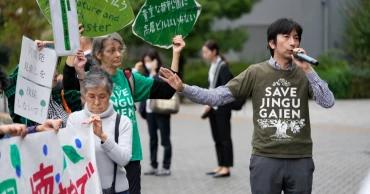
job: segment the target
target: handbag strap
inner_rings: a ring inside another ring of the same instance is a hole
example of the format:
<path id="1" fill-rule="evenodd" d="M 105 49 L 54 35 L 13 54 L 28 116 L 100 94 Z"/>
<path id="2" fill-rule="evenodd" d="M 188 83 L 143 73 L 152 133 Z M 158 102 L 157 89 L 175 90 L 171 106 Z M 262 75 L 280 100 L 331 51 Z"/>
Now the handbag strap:
<path id="1" fill-rule="evenodd" d="M 123 70 L 125 77 L 127 80 L 129 84 L 130 90 L 133 100 L 134 100 L 135 84 L 134 85 L 135 81 L 135 80 L 132 74 L 132 70 L 131 68 L 127 68 Z M 134 106 L 135 112 L 137 109 L 135 103 Z"/>
<path id="2" fill-rule="evenodd" d="M 220 73 L 221 66 L 226 65 L 226 64 L 222 59 L 217 65 L 216 70 L 214 76 L 214 78 L 211 84 L 210 83 L 211 87 L 212 88 L 216 88 L 217 81 L 219 76 L 219 71 Z"/>
<path id="3" fill-rule="evenodd" d="M 122 115 L 116 114 L 115 130 L 115 141 L 118 145 L 118 139 L 119 127 L 121 116 Z M 112 187 L 115 193 L 116 174 L 117 172 L 117 165 L 114 161 L 114 176 L 112 184 Z"/>
<path id="4" fill-rule="evenodd" d="M 64 92 L 64 90 L 61 90 L 61 92 L 62 104 L 66 112 L 70 115 L 72 112 L 70 108 L 69 108 L 67 103 L 65 99 Z"/>

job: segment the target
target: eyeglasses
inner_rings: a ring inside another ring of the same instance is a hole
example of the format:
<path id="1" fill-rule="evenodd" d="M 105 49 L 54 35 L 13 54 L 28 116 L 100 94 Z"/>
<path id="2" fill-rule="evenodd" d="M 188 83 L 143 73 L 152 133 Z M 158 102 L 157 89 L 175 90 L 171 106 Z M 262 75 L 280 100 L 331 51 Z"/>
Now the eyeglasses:
<path id="1" fill-rule="evenodd" d="M 89 95 L 86 96 L 87 100 L 91 101 L 95 101 L 98 100 L 100 102 L 107 99 L 109 97 L 107 96 L 87 96 Z"/>
<path id="2" fill-rule="evenodd" d="M 121 53 L 125 52 L 126 48 L 124 47 L 120 48 L 117 48 L 119 49 L 113 48 L 108 49 L 105 51 L 111 54 L 116 53 L 118 51 L 120 53 Z"/>

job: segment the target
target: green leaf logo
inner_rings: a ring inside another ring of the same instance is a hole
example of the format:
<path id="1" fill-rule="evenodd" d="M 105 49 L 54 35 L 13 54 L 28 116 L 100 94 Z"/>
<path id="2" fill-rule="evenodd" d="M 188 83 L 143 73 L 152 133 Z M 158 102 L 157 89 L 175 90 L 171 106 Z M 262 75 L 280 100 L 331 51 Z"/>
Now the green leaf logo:
<path id="1" fill-rule="evenodd" d="M 79 162 L 79 161 L 84 159 L 84 158 L 80 156 L 74 147 L 69 145 L 66 145 L 62 147 L 63 150 L 65 154 L 70 160 L 71 162 L 75 164 Z"/>
<path id="2" fill-rule="evenodd" d="M 20 170 L 21 166 L 21 162 L 19 150 L 17 146 L 18 145 L 13 144 L 11 145 L 10 146 L 11 162 L 13 167 L 16 169 L 17 169 L 17 166 Z"/>
<path id="3" fill-rule="evenodd" d="M 9 191 L 13 191 L 10 193 L 14 194 L 18 194 L 16 180 L 14 179 L 8 179 L 0 183 L 0 193 L 9 193 Z"/>
<path id="4" fill-rule="evenodd" d="M 22 97 L 24 94 L 24 93 L 23 89 L 21 89 L 20 88 L 19 93 Z"/>
<path id="5" fill-rule="evenodd" d="M 65 170 L 67 166 L 66 160 L 64 155 L 63 157 L 63 170 Z"/>
<path id="6" fill-rule="evenodd" d="M 41 100 L 40 103 L 41 106 L 44 107 L 46 106 L 46 102 L 43 100 Z"/>

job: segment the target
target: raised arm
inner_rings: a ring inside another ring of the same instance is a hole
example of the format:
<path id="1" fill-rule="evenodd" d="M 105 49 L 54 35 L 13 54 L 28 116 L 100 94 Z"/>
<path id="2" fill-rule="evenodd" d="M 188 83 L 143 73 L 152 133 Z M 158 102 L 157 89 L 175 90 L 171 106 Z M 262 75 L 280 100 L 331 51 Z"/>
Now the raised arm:
<path id="1" fill-rule="evenodd" d="M 136 102 L 148 99 L 169 99 L 175 94 L 176 90 L 172 88 L 169 84 L 160 80 L 154 80 L 150 78 L 145 77 L 134 72 L 135 85 L 135 89 L 134 100 Z M 176 36 L 173 40 L 173 55 L 171 67 L 171 71 L 178 74 L 180 53 L 185 46 L 185 43 L 181 36 Z"/>
<path id="2" fill-rule="evenodd" d="M 64 90 L 80 90 L 80 84 L 79 80 L 76 76 L 76 71 L 74 65 L 75 60 L 76 56 L 68 56 L 64 67 L 63 68 L 63 84 Z M 79 31 L 80 37 L 84 30 L 84 29 L 82 26 L 82 24 L 79 24 Z"/>
<path id="3" fill-rule="evenodd" d="M 312 73 L 306 74 L 306 75 L 311 85 L 312 89 L 312 94 L 311 95 L 316 102 L 316 103 L 325 108 L 329 108 L 333 107 L 335 103 L 335 99 L 333 94 L 329 88 L 327 83 L 319 77 L 317 73 L 314 71 L 310 72 Z"/>
<path id="4" fill-rule="evenodd" d="M 77 74 L 77 79 L 79 80 L 80 90 L 82 101 L 85 101 L 85 93 L 83 91 L 83 80 L 86 74 L 84 68 L 87 61 L 87 60 L 82 50 L 78 50 L 76 57 L 75 57 L 73 65 Z"/>
<path id="5" fill-rule="evenodd" d="M 316 103 L 325 108 L 330 108 L 334 105 L 335 101 L 333 93 L 332 93 L 328 87 L 327 83 L 321 79 L 309 63 L 296 59 L 292 54 L 292 58 L 295 64 L 304 71 L 305 74 L 309 81 L 312 88 L 309 95 L 315 99 Z M 301 48 L 296 48 L 292 51 L 295 52 L 306 54 L 305 50 Z"/>
<path id="6" fill-rule="evenodd" d="M 76 75 L 76 71 L 74 67 L 75 56 L 68 56 L 64 67 L 63 68 L 63 84 L 64 90 L 80 90 L 78 77 L 77 79 Z"/>
<path id="7" fill-rule="evenodd" d="M 226 86 L 221 86 L 214 89 L 205 89 L 195 86 L 190 86 L 183 84 L 181 80 L 177 75 L 165 68 L 161 68 L 160 72 L 164 75 L 159 77 L 170 85 L 182 95 L 186 97 L 192 101 L 196 103 L 213 106 L 220 106 L 234 101 L 235 99 L 229 88 Z"/>
<path id="8" fill-rule="evenodd" d="M 171 67 L 172 71 L 177 72 L 179 71 L 179 62 L 180 54 L 182 50 L 185 46 L 186 45 L 181 35 L 177 35 L 174 39 L 173 37 L 173 55 Z"/>

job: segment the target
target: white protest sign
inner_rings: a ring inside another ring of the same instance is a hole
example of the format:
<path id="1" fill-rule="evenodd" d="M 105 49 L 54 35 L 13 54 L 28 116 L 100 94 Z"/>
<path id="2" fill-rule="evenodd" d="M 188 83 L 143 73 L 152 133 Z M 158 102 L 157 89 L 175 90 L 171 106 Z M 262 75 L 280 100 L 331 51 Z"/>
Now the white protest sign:
<path id="1" fill-rule="evenodd" d="M 51 194 L 55 193 L 64 194 L 78 194 L 101 193 L 101 189 L 99 177 L 96 165 L 93 134 L 92 130 L 77 129 L 66 128 L 60 130 L 58 134 L 53 131 L 42 132 L 28 135 L 23 139 L 19 137 L 15 137 L 8 139 L 0 140 L 0 193 L 10 193 L 14 194 L 23 193 L 38 193 Z"/>
<path id="2" fill-rule="evenodd" d="M 58 134 L 61 144 L 63 150 L 65 155 L 67 168 L 70 173 L 71 180 L 80 194 L 87 193 L 100 193 L 102 190 L 100 184 L 99 176 L 97 172 L 96 163 L 95 151 L 94 136 L 92 128 L 82 127 L 78 129 L 68 128 L 60 129 Z"/>
<path id="3" fill-rule="evenodd" d="M 64 157 L 57 134 L 53 131 L 47 131 L 47 132 L 32 134 L 23 139 L 16 137 L 0 141 L 0 194 L 7 193 L 17 194 L 28 193 L 42 193 L 46 194 L 59 193 L 58 184 L 61 184 L 61 177 L 68 177 L 65 179 L 69 179 L 69 172 L 63 166 L 63 157 Z M 68 182 L 62 183 L 67 185 Z"/>
<path id="4" fill-rule="evenodd" d="M 15 97 L 14 112 L 19 115 L 38 123 L 43 123 L 47 119 L 47 115 L 49 104 L 52 84 L 54 77 L 54 73 L 56 69 L 57 56 L 54 50 L 47 48 L 38 51 L 35 42 L 23 36 L 20 63 L 19 63 Z"/>
<path id="5" fill-rule="evenodd" d="M 38 84 L 51 88 L 55 70 L 56 68 L 57 57 L 54 50 L 48 48 L 44 48 L 40 51 L 38 51 L 37 46 L 34 41 L 24 36 L 23 35 L 20 60 L 18 74 Z"/>
<path id="6" fill-rule="evenodd" d="M 79 35 L 78 19 L 77 15 L 76 2 L 75 0 L 49 0 L 53 30 L 55 49 L 58 56 L 75 56 L 80 46 Z"/>
<path id="7" fill-rule="evenodd" d="M 14 109 L 16 114 L 23 116 L 26 118 L 39 123 L 43 123 L 47 119 L 49 103 L 49 99 L 51 94 L 51 89 L 36 84 L 24 78 L 19 76 L 17 79 L 17 84 L 16 89 L 17 93 L 15 99 Z"/>

